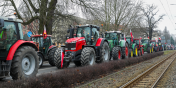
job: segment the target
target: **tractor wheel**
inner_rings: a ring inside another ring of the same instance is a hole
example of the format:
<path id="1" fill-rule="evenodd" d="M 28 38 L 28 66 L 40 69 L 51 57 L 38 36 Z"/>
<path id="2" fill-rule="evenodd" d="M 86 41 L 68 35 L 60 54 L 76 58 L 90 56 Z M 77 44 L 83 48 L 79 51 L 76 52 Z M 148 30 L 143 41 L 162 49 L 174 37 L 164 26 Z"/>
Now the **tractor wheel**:
<path id="1" fill-rule="evenodd" d="M 141 56 L 141 52 L 142 51 L 138 50 L 138 56 Z"/>
<path id="2" fill-rule="evenodd" d="M 137 57 L 138 55 L 138 50 L 136 45 L 134 48 L 134 53 L 135 51 L 134 56 Z"/>
<path id="3" fill-rule="evenodd" d="M 57 49 L 58 48 L 54 48 L 50 50 L 48 54 L 48 61 L 51 66 L 55 66 L 54 58 L 54 54 Z"/>
<path id="4" fill-rule="evenodd" d="M 151 47 L 151 53 L 153 53 L 153 47 Z"/>
<path id="5" fill-rule="evenodd" d="M 110 59 L 110 53 L 109 46 L 107 42 L 104 42 L 102 47 L 101 50 L 101 55 L 99 59 L 95 61 L 97 62 L 96 63 L 108 62 Z"/>
<path id="6" fill-rule="evenodd" d="M 38 64 L 39 60 L 38 60 L 39 58 L 36 51 L 35 50 L 35 49 L 29 46 L 23 46 L 21 47 L 15 52 L 14 57 L 12 61 L 10 72 L 10 76 L 11 75 L 13 80 L 24 79 L 32 77 L 36 77 L 36 75 L 38 72 L 39 62 Z"/>
<path id="7" fill-rule="evenodd" d="M 94 49 L 90 47 L 87 47 L 83 48 L 83 49 L 81 53 L 81 66 L 94 65 L 95 63 L 96 57 L 95 59 L 96 55 Z"/>
<path id="8" fill-rule="evenodd" d="M 122 55 L 121 48 L 119 47 L 114 47 L 112 51 L 112 56 L 113 60 L 121 60 L 122 59 Z"/>
<path id="9" fill-rule="evenodd" d="M 147 50 L 148 53 L 151 53 L 151 47 L 148 47 Z"/>
<path id="10" fill-rule="evenodd" d="M 61 69 L 61 48 L 57 48 L 55 52 L 54 53 L 54 62 L 55 64 L 58 69 Z M 67 62 L 63 61 L 63 68 L 67 68 L 69 66 L 70 62 Z"/>
<path id="11" fill-rule="evenodd" d="M 77 67 L 81 66 L 81 62 L 79 61 L 74 61 L 74 63 Z M 76 56 L 76 58 L 81 58 L 81 55 L 77 55 L 79 56 Z"/>
<path id="12" fill-rule="evenodd" d="M 129 57 L 133 57 L 133 50 L 131 49 L 129 49 Z"/>
<path id="13" fill-rule="evenodd" d="M 156 53 L 157 51 L 157 47 L 154 47 L 155 51 Z"/>
<path id="14" fill-rule="evenodd" d="M 43 54 L 38 53 L 39 59 L 39 68 L 41 68 L 43 66 L 44 58 L 42 55 Z"/>
<path id="15" fill-rule="evenodd" d="M 159 51 L 159 47 L 157 47 L 157 53 Z"/>
<path id="16" fill-rule="evenodd" d="M 125 52 L 124 56 L 121 57 L 123 58 L 125 58 L 123 59 L 128 58 L 128 44 L 126 42 L 125 47 Z"/>
<path id="17" fill-rule="evenodd" d="M 144 53 L 143 47 L 141 48 L 140 49 L 141 57 Z"/>

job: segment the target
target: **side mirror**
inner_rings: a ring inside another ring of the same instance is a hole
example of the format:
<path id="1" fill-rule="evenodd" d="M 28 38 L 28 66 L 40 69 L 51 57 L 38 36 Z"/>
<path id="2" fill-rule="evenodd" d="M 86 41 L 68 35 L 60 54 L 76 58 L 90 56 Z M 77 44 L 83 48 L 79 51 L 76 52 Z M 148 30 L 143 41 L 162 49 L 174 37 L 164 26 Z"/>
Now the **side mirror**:
<path id="1" fill-rule="evenodd" d="M 0 27 L 4 27 L 4 19 L 0 19 Z"/>
<path id="2" fill-rule="evenodd" d="M 67 32 L 68 34 L 70 31 L 70 29 L 68 29 Z"/>
<path id="3" fill-rule="evenodd" d="M 53 45 L 56 45 L 54 42 Z"/>

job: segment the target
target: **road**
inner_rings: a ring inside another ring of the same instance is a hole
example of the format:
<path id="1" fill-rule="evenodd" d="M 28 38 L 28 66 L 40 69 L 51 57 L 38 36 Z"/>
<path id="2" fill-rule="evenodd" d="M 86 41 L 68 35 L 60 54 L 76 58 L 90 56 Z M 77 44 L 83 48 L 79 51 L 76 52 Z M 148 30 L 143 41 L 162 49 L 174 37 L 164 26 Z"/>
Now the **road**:
<path id="1" fill-rule="evenodd" d="M 50 66 L 50 64 L 46 62 L 45 61 L 43 65 L 38 71 L 37 76 L 41 75 L 42 74 L 51 73 L 59 70 L 60 71 L 63 69 L 58 69 L 54 66 Z M 0 81 L 8 81 L 13 79 L 11 77 L 7 77 L 4 79 Z M 73 68 L 76 67 L 74 63 L 70 63 L 69 68 Z M 148 54 L 146 52 L 143 54 Z"/>

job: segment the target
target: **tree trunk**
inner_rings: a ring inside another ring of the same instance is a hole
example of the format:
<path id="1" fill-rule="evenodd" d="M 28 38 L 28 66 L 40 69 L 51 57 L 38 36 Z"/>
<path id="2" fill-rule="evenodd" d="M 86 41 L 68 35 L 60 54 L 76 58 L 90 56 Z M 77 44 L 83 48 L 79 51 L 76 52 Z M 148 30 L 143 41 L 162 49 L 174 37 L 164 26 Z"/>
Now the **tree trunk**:
<path id="1" fill-rule="evenodd" d="M 152 30 L 153 32 L 152 28 L 149 28 L 149 38 L 151 41 L 152 37 Z"/>

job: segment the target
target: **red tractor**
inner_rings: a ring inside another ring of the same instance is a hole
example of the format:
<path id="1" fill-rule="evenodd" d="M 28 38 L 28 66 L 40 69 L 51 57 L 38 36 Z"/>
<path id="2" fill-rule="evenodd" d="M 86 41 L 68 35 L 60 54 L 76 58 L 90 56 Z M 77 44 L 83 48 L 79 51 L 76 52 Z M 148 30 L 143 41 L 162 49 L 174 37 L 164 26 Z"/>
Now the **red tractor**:
<path id="1" fill-rule="evenodd" d="M 138 56 L 142 56 L 144 53 L 143 47 L 144 47 L 142 44 L 141 39 L 143 38 L 138 38 L 140 39 L 134 39 L 134 43 L 136 43 L 138 51 Z"/>
<path id="2" fill-rule="evenodd" d="M 32 40 L 30 41 L 33 41 L 37 44 L 39 44 L 39 49 L 38 53 L 39 59 L 39 67 L 42 67 L 43 63 L 43 61 L 48 61 L 51 66 L 55 66 L 54 59 L 54 52 L 55 52 L 57 48 L 53 42 L 52 44 L 51 35 L 44 35 L 47 33 L 44 34 L 43 32 L 43 35 L 32 35 L 30 39 Z"/>
<path id="3" fill-rule="evenodd" d="M 76 66 L 79 66 L 94 65 L 96 61 L 96 63 L 100 63 L 105 61 L 109 61 L 110 59 L 110 54 L 108 42 L 105 38 L 100 38 L 99 36 L 99 32 L 100 28 L 98 26 L 94 25 L 84 25 L 80 26 L 76 26 L 76 28 L 72 28 L 67 31 L 70 35 L 67 39 L 65 43 L 65 46 L 62 46 L 63 51 L 65 56 L 64 55 L 64 59 L 61 59 L 61 48 L 60 48 L 56 50 L 54 58 L 56 66 L 59 70 L 61 67 L 61 63 L 63 60 L 63 67 L 68 67 L 68 66 L 70 62 L 74 62 Z"/>
<path id="4" fill-rule="evenodd" d="M 23 32 L 21 24 L 22 20 L 12 18 L 0 17 L 0 79 L 3 79 L 4 77 L 11 76 L 13 80 L 29 78 L 30 77 L 35 77 L 38 72 L 38 62 L 39 62 L 37 53 L 38 49 L 34 42 L 32 41 L 27 41 L 23 40 Z M 9 74 L 10 72 L 10 76 Z"/>

